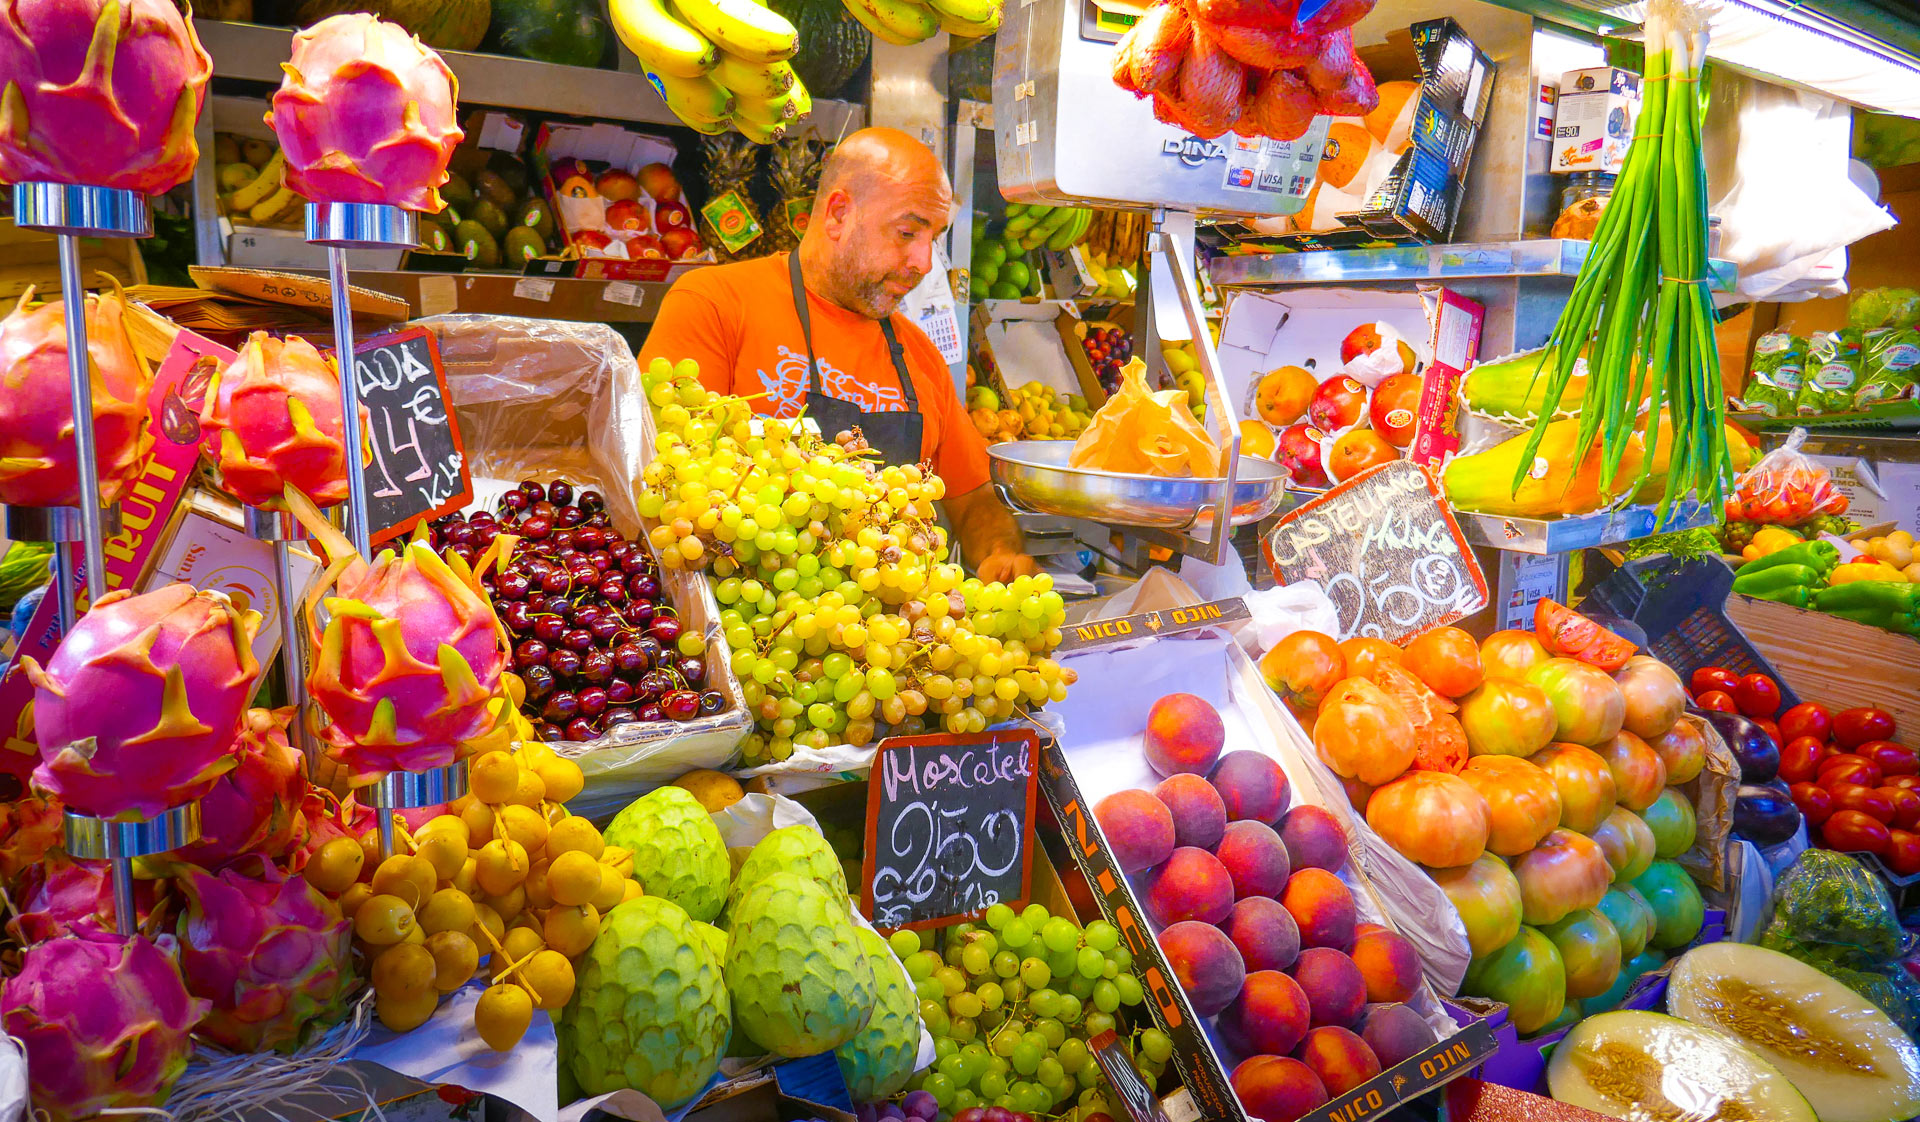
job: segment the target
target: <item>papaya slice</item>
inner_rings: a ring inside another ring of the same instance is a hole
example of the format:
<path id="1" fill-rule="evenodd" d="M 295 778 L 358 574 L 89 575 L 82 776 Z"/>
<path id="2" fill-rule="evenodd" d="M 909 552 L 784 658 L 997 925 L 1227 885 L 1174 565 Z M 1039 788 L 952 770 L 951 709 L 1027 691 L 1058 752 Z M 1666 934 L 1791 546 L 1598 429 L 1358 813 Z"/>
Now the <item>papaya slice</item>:
<path id="1" fill-rule="evenodd" d="M 1534 629 L 1537 637 L 1551 655 L 1571 658 L 1611 673 L 1624 666 L 1636 648 L 1632 642 L 1602 627 L 1578 612 L 1549 598 L 1544 598 L 1537 603 L 1534 618 Z"/>

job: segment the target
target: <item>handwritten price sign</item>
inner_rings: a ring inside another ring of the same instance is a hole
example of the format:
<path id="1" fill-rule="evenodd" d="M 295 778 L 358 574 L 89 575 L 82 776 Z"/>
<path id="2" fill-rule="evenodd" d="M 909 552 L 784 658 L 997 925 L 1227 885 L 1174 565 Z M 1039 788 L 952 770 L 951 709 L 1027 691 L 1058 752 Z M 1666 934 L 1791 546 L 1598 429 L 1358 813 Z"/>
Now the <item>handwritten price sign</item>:
<path id="1" fill-rule="evenodd" d="M 881 743 L 869 776 L 866 852 L 862 900 L 866 915 L 879 928 L 928 927 L 979 913 L 996 903 L 1022 907 L 1029 893 L 1037 785 L 1038 736 L 1031 730 L 1005 730 L 976 734 L 899 737 Z"/>
<path id="2" fill-rule="evenodd" d="M 1430 473 L 1412 461 L 1396 460 L 1361 474 L 1283 516 L 1262 546 L 1269 566 L 1280 583 L 1315 580 L 1337 607 L 1341 639 L 1367 635 L 1397 642 L 1481 610 L 1488 602 L 1487 583 Z"/>
<path id="3" fill-rule="evenodd" d="M 424 328 L 378 337 L 356 348 L 354 368 L 358 392 L 366 413 L 366 431 L 373 458 L 364 470 L 372 537 L 376 543 L 405 535 L 418 523 L 464 507 L 473 497 L 460 434 L 448 404 L 448 391 L 434 336 Z"/>

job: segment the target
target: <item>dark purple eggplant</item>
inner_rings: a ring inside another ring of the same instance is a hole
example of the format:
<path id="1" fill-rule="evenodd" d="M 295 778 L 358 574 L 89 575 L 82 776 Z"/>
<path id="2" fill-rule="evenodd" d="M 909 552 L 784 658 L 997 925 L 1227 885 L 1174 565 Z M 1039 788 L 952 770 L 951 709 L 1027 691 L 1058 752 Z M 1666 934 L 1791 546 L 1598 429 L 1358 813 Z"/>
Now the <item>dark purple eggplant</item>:
<path id="1" fill-rule="evenodd" d="M 1801 824 L 1801 813 L 1790 797 L 1771 786 L 1747 784 L 1738 788 L 1733 818 L 1733 833 L 1765 849 L 1784 842 L 1793 836 Z"/>
<path id="2" fill-rule="evenodd" d="M 1780 749 L 1774 738 L 1755 722 L 1743 715 L 1709 711 L 1705 716 L 1725 740 L 1739 763 L 1741 782 L 1747 784 L 1766 784 L 1777 776 L 1780 764 Z"/>

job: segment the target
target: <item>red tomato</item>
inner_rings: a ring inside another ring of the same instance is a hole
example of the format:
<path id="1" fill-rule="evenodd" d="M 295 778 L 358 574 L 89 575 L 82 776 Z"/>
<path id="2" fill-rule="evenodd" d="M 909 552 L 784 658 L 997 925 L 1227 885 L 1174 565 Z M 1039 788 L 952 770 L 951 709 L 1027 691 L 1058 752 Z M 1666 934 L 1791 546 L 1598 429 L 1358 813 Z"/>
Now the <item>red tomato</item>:
<path id="1" fill-rule="evenodd" d="M 1920 835 L 1903 829 L 1890 830 L 1887 846 L 1882 856 L 1895 875 L 1904 876 L 1920 873 Z"/>
<path id="2" fill-rule="evenodd" d="M 1719 690 L 1709 690 L 1696 696 L 1695 704 L 1700 710 L 1730 713 L 1738 713 L 1737 703 L 1729 693 Z"/>
<path id="3" fill-rule="evenodd" d="M 1846 852 L 1863 851 L 1884 855 L 1889 843 L 1889 828 L 1881 822 L 1863 813 L 1853 810 L 1836 810 L 1821 827 L 1823 843 L 1829 848 Z"/>
<path id="4" fill-rule="evenodd" d="M 1881 783 L 1882 775 L 1878 767 L 1871 762 L 1859 756 L 1850 754 L 1838 754 L 1825 759 L 1818 767 L 1816 781 L 1822 786 L 1830 789 L 1841 784 L 1854 784 L 1876 787 Z"/>
<path id="5" fill-rule="evenodd" d="M 1861 707 L 1841 711 L 1833 716 L 1833 737 L 1840 745 L 1850 749 L 1870 741 L 1890 739 L 1894 735 L 1895 725 L 1892 716 L 1885 711 L 1873 708 Z"/>
<path id="6" fill-rule="evenodd" d="M 1920 755 L 1916 755 L 1914 749 L 1889 741 L 1877 740 L 1868 742 L 1856 748 L 1855 753 L 1874 762 L 1886 776 L 1903 775 L 1920 773 Z"/>
<path id="7" fill-rule="evenodd" d="M 1816 703 L 1806 702 L 1789 708 L 1778 718 L 1783 736 L 1790 740 L 1808 736 L 1823 740 L 1828 739 L 1831 733 L 1831 716 L 1826 708 Z"/>
<path id="8" fill-rule="evenodd" d="M 1726 669 L 1714 665 L 1697 669 L 1691 676 L 1689 692 L 1697 697 L 1705 692 L 1718 690 L 1730 694 L 1739 684 L 1739 677 Z"/>
<path id="9" fill-rule="evenodd" d="M 1890 825 L 1898 828 L 1911 830 L 1920 825 L 1920 792 L 1910 789 L 1885 786 L 1875 789 L 1877 793 L 1887 798 L 1892 808 Z"/>
<path id="10" fill-rule="evenodd" d="M 1884 781 L 1883 786 L 1920 791 L 1920 775 L 1897 775 L 1888 777 Z"/>
<path id="11" fill-rule="evenodd" d="M 1810 782 L 1815 779 L 1820 764 L 1830 755 L 1831 751 L 1824 742 L 1809 736 L 1804 736 L 1789 742 L 1782 750 L 1778 777 L 1790 784 Z"/>
<path id="12" fill-rule="evenodd" d="M 1741 678 L 1732 692 L 1741 712 L 1752 718 L 1772 718 L 1779 712 L 1782 700 L 1778 685 L 1772 678 L 1761 674 L 1750 674 Z"/>
<path id="13" fill-rule="evenodd" d="M 1832 785 L 1829 789 L 1833 796 L 1836 813 L 1843 810 L 1855 810 L 1888 824 L 1892 823 L 1894 811 L 1892 801 L 1877 788 L 1844 783 Z"/>
<path id="14" fill-rule="evenodd" d="M 1832 793 L 1812 783 L 1801 782 L 1792 784 L 1789 789 L 1793 800 L 1804 816 L 1810 828 L 1817 828 L 1831 816 L 1834 810 Z"/>
<path id="15" fill-rule="evenodd" d="M 1781 744 L 1779 727 L 1775 721 L 1765 717 L 1751 717 L 1754 723 L 1766 731 L 1776 745 Z"/>

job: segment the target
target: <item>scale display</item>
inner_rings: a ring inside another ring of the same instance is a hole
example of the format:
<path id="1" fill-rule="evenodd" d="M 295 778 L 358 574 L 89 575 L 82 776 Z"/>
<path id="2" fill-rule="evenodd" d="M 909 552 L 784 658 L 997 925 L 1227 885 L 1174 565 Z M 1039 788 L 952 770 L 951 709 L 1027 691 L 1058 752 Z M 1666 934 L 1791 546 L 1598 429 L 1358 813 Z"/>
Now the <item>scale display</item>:
<path id="1" fill-rule="evenodd" d="M 1300 211 L 1314 180 L 1331 118 L 1317 116 L 1305 135 L 1293 141 L 1240 137 L 1232 133 L 1207 141 L 1154 118 L 1150 100 L 1137 98 L 1112 82 L 1111 61 L 1126 20 L 1088 0 L 1036 0 L 1006 7 L 1006 25 L 997 39 L 993 101 L 998 183 L 1004 196 L 1018 202 L 1056 205 L 1155 206 L 1219 216 L 1291 215 Z"/>

